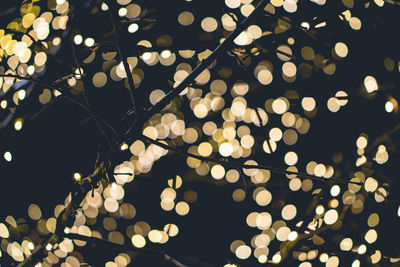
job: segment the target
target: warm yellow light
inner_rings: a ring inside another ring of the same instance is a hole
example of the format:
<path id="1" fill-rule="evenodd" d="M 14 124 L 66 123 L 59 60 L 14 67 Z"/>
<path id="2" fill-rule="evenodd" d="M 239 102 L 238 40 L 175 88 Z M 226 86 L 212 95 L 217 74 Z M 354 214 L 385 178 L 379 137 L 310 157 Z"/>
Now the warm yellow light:
<path id="1" fill-rule="evenodd" d="M 202 156 L 206 157 L 211 155 L 212 151 L 212 147 L 210 143 L 206 142 L 202 142 L 198 147 L 198 153 Z"/>
<path id="2" fill-rule="evenodd" d="M 281 255 L 277 253 L 278 254 L 275 254 L 272 258 L 272 262 L 276 264 L 278 264 L 281 260 Z"/>
<path id="3" fill-rule="evenodd" d="M 81 174 L 77 172 L 73 174 L 74 179 L 79 182 L 81 179 Z"/>
<path id="4" fill-rule="evenodd" d="M 296 153 L 292 151 L 288 152 L 287 152 L 284 157 L 285 163 L 288 165 L 295 165 L 297 163 L 298 159 L 298 157 Z"/>
<path id="5" fill-rule="evenodd" d="M 142 248 L 146 245 L 146 241 L 144 237 L 143 236 L 139 234 L 136 234 L 132 236 L 131 240 L 133 245 L 138 248 Z"/>
<path id="6" fill-rule="evenodd" d="M 148 235 L 149 240 L 154 243 L 157 243 L 161 241 L 162 239 L 162 235 L 160 231 L 158 230 L 151 230 Z"/>
<path id="7" fill-rule="evenodd" d="M 297 69 L 296 65 L 294 63 L 290 62 L 285 62 L 282 67 L 282 71 L 286 76 L 290 77 L 294 77 L 296 75 Z"/>
<path id="8" fill-rule="evenodd" d="M 218 26 L 218 24 L 216 20 L 212 17 L 205 17 L 201 22 L 201 26 L 204 31 L 208 32 L 212 32 L 216 30 Z"/>
<path id="9" fill-rule="evenodd" d="M 9 231 L 6 225 L 2 223 L 0 223 L 0 237 L 5 239 L 9 237 L 10 236 Z"/>
<path id="10" fill-rule="evenodd" d="M 80 45 L 83 41 L 83 39 L 82 35 L 78 34 L 74 36 L 74 42 L 76 45 Z"/>
<path id="11" fill-rule="evenodd" d="M 339 43 L 336 43 L 335 48 L 334 47 L 335 51 L 335 52 L 339 57 L 343 58 L 347 56 L 348 54 L 348 47 L 346 46 L 347 45 L 341 42 L 337 42 Z"/>
<path id="12" fill-rule="evenodd" d="M 236 256 L 240 259 L 247 259 L 251 254 L 251 248 L 249 246 L 245 245 L 242 245 L 238 247 L 235 252 Z"/>
<path id="13" fill-rule="evenodd" d="M 169 50 L 163 50 L 161 53 L 161 57 L 166 58 L 170 57 L 171 55 L 171 51 Z"/>
<path id="14" fill-rule="evenodd" d="M 364 85 L 368 93 L 371 93 L 377 90 L 378 90 L 378 85 L 376 79 L 372 76 L 366 76 L 364 80 Z"/>
<path id="15" fill-rule="evenodd" d="M 285 206 L 284 206 L 281 212 L 281 215 L 283 219 L 287 220 L 291 220 L 296 217 L 297 211 L 296 206 L 293 205 L 293 204 L 289 204 Z"/>
<path id="16" fill-rule="evenodd" d="M 367 250 L 367 249 L 366 245 L 362 244 L 357 250 L 357 253 L 360 254 L 365 254 Z"/>
<path id="17" fill-rule="evenodd" d="M 367 223 L 369 227 L 374 227 L 378 225 L 380 220 L 379 215 L 376 213 L 372 213 L 368 218 Z"/>
<path id="18" fill-rule="evenodd" d="M 329 258 L 328 254 L 327 253 L 324 253 L 320 254 L 319 260 L 323 263 L 327 262 Z"/>
<path id="19" fill-rule="evenodd" d="M 150 52 L 145 52 L 145 54 L 144 52 L 142 56 L 143 60 L 145 60 L 145 61 L 150 59 L 152 55 Z"/>
<path id="20" fill-rule="evenodd" d="M 35 247 L 33 243 L 32 242 L 28 242 L 28 246 L 29 250 L 34 250 Z"/>
<path id="21" fill-rule="evenodd" d="M 227 157 L 229 157 L 233 152 L 233 148 L 231 144 L 227 142 L 222 143 L 219 147 L 219 152 L 222 156 Z"/>
<path id="22" fill-rule="evenodd" d="M 315 210 L 316 214 L 318 215 L 322 215 L 324 213 L 325 209 L 322 205 L 318 205 Z"/>
<path id="23" fill-rule="evenodd" d="M 108 5 L 104 3 L 102 3 L 101 8 L 103 11 L 107 11 L 108 9 Z"/>
<path id="24" fill-rule="evenodd" d="M 354 261 L 353 262 L 351 266 L 352 267 L 360 267 L 360 262 L 358 259 Z"/>
<path id="25" fill-rule="evenodd" d="M 327 211 L 324 216 L 324 222 L 329 225 L 333 224 L 337 221 L 338 217 L 338 213 L 335 209 L 331 209 Z"/>
<path id="26" fill-rule="evenodd" d="M 299 234 L 295 231 L 294 231 L 290 232 L 290 234 L 288 235 L 288 239 L 289 241 L 293 241 L 297 239 L 298 235 Z"/>
<path id="27" fill-rule="evenodd" d="M 360 19 L 356 17 L 351 17 L 349 21 L 350 27 L 354 30 L 360 30 L 362 26 L 362 23 Z"/>
<path id="28" fill-rule="evenodd" d="M 95 41 L 93 38 L 89 37 L 90 38 L 86 38 L 85 41 L 85 45 L 88 47 L 92 47 L 94 45 Z"/>
<path id="29" fill-rule="evenodd" d="M 387 101 L 385 104 L 385 108 L 386 112 L 390 113 L 391 112 L 393 111 L 394 107 L 393 103 L 391 101 Z"/>
<path id="30" fill-rule="evenodd" d="M 344 251 L 350 251 L 353 246 L 353 242 L 351 238 L 344 238 L 340 243 L 340 249 Z"/>
<path id="31" fill-rule="evenodd" d="M 118 14 L 121 18 L 122 17 L 126 16 L 128 11 L 127 8 L 123 7 L 118 10 Z"/>
<path id="32" fill-rule="evenodd" d="M 368 230 L 364 237 L 367 242 L 371 244 L 372 243 L 373 243 L 377 240 L 378 236 L 377 232 L 375 231 L 377 230 L 371 229 L 369 230 Z"/>
<path id="33" fill-rule="evenodd" d="M 7 108 L 7 104 L 8 104 L 6 100 L 2 100 L 0 103 L 0 105 L 2 109 L 6 109 Z"/>
<path id="34" fill-rule="evenodd" d="M 373 192 L 378 188 L 378 184 L 377 180 L 372 177 L 369 177 L 365 182 L 364 186 L 366 191 L 369 192 Z"/>
<path id="35" fill-rule="evenodd" d="M 211 174 L 213 178 L 218 180 L 222 179 L 225 175 L 225 169 L 222 165 L 218 164 L 216 165 L 214 165 L 211 169 Z"/>
<path id="36" fill-rule="evenodd" d="M 282 114 L 286 112 L 288 108 L 287 102 L 282 99 L 283 98 L 279 98 L 275 100 L 274 100 L 272 104 L 272 108 L 274 112 L 278 114 Z"/>
<path id="37" fill-rule="evenodd" d="M 15 119 L 14 127 L 16 131 L 20 131 L 22 128 L 23 124 L 23 120 L 21 119 L 17 119 L 16 121 Z"/>
<path id="38" fill-rule="evenodd" d="M 305 28 L 307 31 L 310 27 L 310 24 L 307 22 L 302 22 L 301 25 L 301 27 Z"/>
<path id="39" fill-rule="evenodd" d="M 225 0 L 225 2 L 226 6 L 232 9 L 238 8 L 240 5 L 240 0 Z"/>
<path id="40" fill-rule="evenodd" d="M 133 23 L 129 25 L 128 28 L 128 32 L 131 33 L 135 33 L 139 28 L 138 24 L 134 23 Z"/>
<path id="41" fill-rule="evenodd" d="M 47 251 L 53 250 L 51 249 L 53 248 L 52 244 L 48 243 L 45 248 Z"/>
<path id="42" fill-rule="evenodd" d="M 302 104 L 303 109 L 307 111 L 311 111 L 314 110 L 315 106 L 316 106 L 316 102 L 314 98 L 312 97 L 304 97 L 302 100 L 301 104 Z"/>
<path id="43" fill-rule="evenodd" d="M 7 151 L 4 153 L 4 159 L 9 162 L 13 161 L 12 160 L 12 156 L 11 152 Z"/>
<path id="44" fill-rule="evenodd" d="M 360 136 L 359 138 L 358 136 L 358 140 L 357 138 L 356 144 L 359 149 L 363 149 L 366 148 L 366 147 L 368 143 L 368 141 L 366 137 L 364 136 Z"/>
<path id="45" fill-rule="evenodd" d="M 22 89 L 18 91 L 18 96 L 19 100 L 21 100 L 25 99 L 26 95 L 26 91 Z"/>
<path id="46" fill-rule="evenodd" d="M 121 150 L 123 151 L 128 149 L 129 147 L 126 143 L 122 143 L 120 147 Z"/>
<path id="47" fill-rule="evenodd" d="M 188 204 L 186 202 L 182 201 L 176 204 L 175 209 L 178 215 L 184 216 L 188 214 L 190 209 Z"/>
<path id="48" fill-rule="evenodd" d="M 338 185 L 334 185 L 333 187 L 332 185 L 330 192 L 331 196 L 335 197 L 339 195 L 340 191 L 340 187 Z"/>

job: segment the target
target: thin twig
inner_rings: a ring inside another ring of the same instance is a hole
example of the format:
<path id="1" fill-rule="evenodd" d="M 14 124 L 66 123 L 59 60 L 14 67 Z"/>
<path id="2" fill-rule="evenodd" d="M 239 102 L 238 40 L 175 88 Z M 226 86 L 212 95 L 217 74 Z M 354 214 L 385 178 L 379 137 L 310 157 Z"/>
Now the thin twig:
<path id="1" fill-rule="evenodd" d="M 167 106 L 172 99 L 177 96 L 188 86 L 191 84 L 196 77 L 222 54 L 227 51 L 231 47 L 234 40 L 249 24 L 256 16 L 260 12 L 262 11 L 267 4 L 268 0 L 262 0 L 257 6 L 254 11 L 239 24 L 222 43 L 218 45 L 216 49 L 204 60 L 176 87 L 167 93 L 166 96 L 154 105 L 147 109 L 147 112 L 143 118 L 144 122 L 151 118 L 155 114 L 160 111 L 166 106 Z"/>
<path id="2" fill-rule="evenodd" d="M 118 28 L 116 27 L 111 8 L 109 8 L 108 11 L 113 28 L 116 43 L 115 46 L 123 64 L 127 78 L 129 87 L 129 91 L 131 99 L 132 108 L 134 112 L 134 119 L 135 119 L 134 123 L 136 123 L 137 115 L 135 102 L 134 95 L 135 86 L 134 83 L 127 59 L 124 52 L 120 47 L 119 34 Z M 109 1 L 104 1 L 107 2 Z"/>
<path id="3" fill-rule="evenodd" d="M 320 40 L 312 33 L 305 28 L 297 25 L 293 23 L 289 20 L 283 17 L 279 17 L 271 13 L 267 12 L 266 11 L 265 16 L 273 18 L 276 20 L 282 20 L 289 24 L 293 27 L 299 30 L 304 32 L 312 38 L 313 40 L 318 41 L 325 45 L 325 46 L 329 46 L 328 45 Z"/>
<path id="4" fill-rule="evenodd" d="M 135 251 L 143 253 L 145 253 L 153 255 L 158 255 L 168 262 L 173 263 L 175 266 L 180 267 L 187 267 L 187 266 L 183 264 L 176 259 L 174 258 L 162 251 L 153 249 L 145 248 L 137 248 L 127 244 L 120 244 L 112 242 L 107 240 L 94 237 L 90 237 L 72 233 L 66 234 L 64 233 L 61 237 L 70 239 L 79 240 L 98 245 L 102 247 L 114 247 L 120 249 Z"/>
<path id="5" fill-rule="evenodd" d="M 23 76 L 12 74 L 0 74 L 0 77 L 5 77 L 16 78 L 22 80 L 27 80 L 32 82 L 35 84 L 36 84 L 51 88 L 54 88 L 61 91 L 65 91 L 62 89 L 69 89 L 74 91 L 80 93 L 81 91 L 75 88 L 63 85 L 58 84 L 51 82 L 42 81 L 35 78 Z"/>
<path id="6" fill-rule="evenodd" d="M 78 71 L 82 81 L 83 91 L 83 96 L 84 98 L 90 113 L 97 127 L 104 137 L 107 143 L 111 150 L 113 150 L 114 149 L 112 144 L 104 130 L 98 121 L 88 98 L 86 90 L 87 89 L 85 85 L 82 69 L 77 58 L 76 53 L 74 46 L 74 45 L 71 41 L 71 46 L 74 60 L 76 65 L 78 69 Z"/>
<path id="7" fill-rule="evenodd" d="M 324 178 L 312 175 L 306 174 L 308 173 L 290 171 L 270 166 L 262 165 L 257 165 L 236 163 L 231 160 L 225 159 L 227 160 L 221 160 L 210 157 L 205 157 L 193 154 L 189 152 L 186 152 L 174 147 L 167 145 L 143 135 L 139 137 L 140 140 L 148 142 L 174 152 L 182 156 L 195 158 L 204 161 L 217 163 L 226 166 L 233 168 L 254 169 L 259 169 L 268 170 L 272 172 L 281 174 L 290 175 L 295 175 L 300 178 L 306 178 L 322 182 L 334 182 L 344 184 L 349 184 L 364 185 L 360 182 L 346 181 L 340 179 L 332 178 Z"/>
<path id="8" fill-rule="evenodd" d="M 257 119 L 258 118 L 260 125 L 260 129 L 262 126 L 262 120 L 258 110 L 258 108 L 256 108 L 255 111 L 257 115 Z M 268 148 L 271 154 L 273 152 L 272 148 L 270 144 L 269 139 L 266 140 L 266 141 Z"/>

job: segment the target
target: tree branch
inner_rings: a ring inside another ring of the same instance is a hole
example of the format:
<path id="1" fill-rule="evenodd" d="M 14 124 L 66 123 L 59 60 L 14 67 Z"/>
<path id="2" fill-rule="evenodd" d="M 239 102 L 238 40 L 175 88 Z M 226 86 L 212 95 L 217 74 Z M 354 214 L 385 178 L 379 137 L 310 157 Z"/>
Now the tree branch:
<path id="1" fill-rule="evenodd" d="M 161 256 L 164 260 L 173 264 L 178 267 L 188 267 L 176 259 L 167 254 L 163 251 L 153 249 L 145 248 L 135 248 L 128 244 L 118 244 L 107 240 L 94 237 L 90 237 L 77 234 L 71 234 L 73 233 L 66 234 L 64 233 L 61 237 L 70 239 L 74 239 L 83 241 L 104 247 L 115 247 L 115 248 L 128 250 L 135 251 L 152 255 L 157 255 Z"/>
<path id="2" fill-rule="evenodd" d="M 232 45 L 235 38 L 251 23 L 258 13 L 264 10 L 264 8 L 267 4 L 268 0 L 262 0 L 257 6 L 253 12 L 239 24 L 221 44 L 204 60 L 176 87 L 170 91 L 158 102 L 154 105 L 149 108 L 144 115 L 143 120 L 144 122 L 151 118 L 155 114 L 160 111 L 166 106 L 167 106 L 172 99 L 177 96 L 188 86 L 193 82 L 195 78 L 222 54 L 229 50 Z"/>
<path id="3" fill-rule="evenodd" d="M 226 166 L 233 168 L 254 169 L 259 169 L 268 170 L 275 173 L 291 175 L 295 175 L 300 178 L 306 178 L 322 182 L 334 182 L 344 184 L 349 184 L 364 185 L 360 182 L 346 181 L 339 179 L 333 178 L 329 178 L 329 179 L 307 174 L 308 173 L 289 171 L 271 166 L 261 165 L 256 165 L 236 163 L 231 160 L 227 158 L 221 160 L 210 157 L 204 157 L 180 150 L 180 149 L 169 146 L 143 135 L 141 135 L 138 139 L 148 142 L 163 148 L 174 152 L 182 156 L 195 158 L 204 161 L 217 163 Z"/>

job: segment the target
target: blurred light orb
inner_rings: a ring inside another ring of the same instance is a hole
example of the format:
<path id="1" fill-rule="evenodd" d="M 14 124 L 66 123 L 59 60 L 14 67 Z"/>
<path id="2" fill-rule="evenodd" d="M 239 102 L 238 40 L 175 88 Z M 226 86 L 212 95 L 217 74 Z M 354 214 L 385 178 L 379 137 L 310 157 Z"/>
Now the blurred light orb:
<path id="1" fill-rule="evenodd" d="M 391 101 L 387 101 L 385 104 L 385 108 L 386 112 L 390 113 L 391 112 L 393 111 L 394 107 L 393 103 Z"/>
<path id="2" fill-rule="evenodd" d="M 222 156 L 227 157 L 231 156 L 231 155 L 233 152 L 233 148 L 231 144 L 227 142 L 222 143 L 219 147 L 219 152 Z"/>
<path id="3" fill-rule="evenodd" d="M 133 245 L 138 248 L 142 248 L 146 245 L 146 241 L 144 237 L 143 236 L 139 234 L 136 234 L 132 236 L 131 240 Z"/>
<path id="4" fill-rule="evenodd" d="M 6 151 L 3 156 L 4 156 L 4 159 L 9 162 L 13 161 L 12 160 L 12 155 L 10 151 Z"/>
<path id="5" fill-rule="evenodd" d="M 293 0 L 285 0 L 283 4 L 283 6 L 284 10 L 288 12 L 289 13 L 293 13 L 297 11 L 297 3 Z"/>
<path id="6" fill-rule="evenodd" d="M 368 93 L 371 93 L 377 90 L 378 90 L 378 84 L 376 80 L 373 76 L 366 76 L 364 79 L 364 85 Z"/>
<path id="7" fill-rule="evenodd" d="M 95 41 L 93 38 L 89 37 L 90 38 L 86 38 L 84 43 L 86 43 L 84 44 L 88 47 L 92 47 L 94 45 Z"/>
<path id="8" fill-rule="evenodd" d="M 135 33 L 139 28 L 138 24 L 134 23 L 133 23 L 129 25 L 128 28 L 128 32 L 131 33 Z"/>
<path id="9" fill-rule="evenodd" d="M 249 246 L 245 245 L 242 245 L 238 247 L 235 252 L 236 256 L 240 259 L 248 259 L 246 258 L 250 257 L 251 253 L 251 248 Z"/>

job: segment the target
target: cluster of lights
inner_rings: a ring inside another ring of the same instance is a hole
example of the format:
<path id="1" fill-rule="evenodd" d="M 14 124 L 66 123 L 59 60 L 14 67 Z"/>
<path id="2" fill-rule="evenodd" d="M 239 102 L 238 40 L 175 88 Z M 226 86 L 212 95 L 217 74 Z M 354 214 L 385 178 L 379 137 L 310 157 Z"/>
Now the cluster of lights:
<path id="1" fill-rule="evenodd" d="M 206 69 L 196 78 L 196 84 L 201 86 L 209 84 L 210 90 L 203 97 L 203 91 L 194 87 L 189 87 L 180 95 L 188 97 L 194 116 L 204 121 L 213 112 L 220 112 L 224 121 L 219 125 L 212 121 L 205 121 L 202 126 L 186 124 L 180 113 L 172 110 L 156 115 L 144 127 L 143 134 L 152 139 L 172 139 L 181 138 L 183 142 L 190 145 L 188 152 L 206 157 L 216 154 L 223 157 L 250 158 L 257 143 L 256 137 L 251 134 L 252 126 L 269 126 L 267 141 L 263 139 L 263 149 L 267 155 L 274 153 L 281 139 L 289 147 L 297 142 L 299 134 L 306 134 L 310 128 L 309 118 L 315 116 L 317 108 L 316 98 L 309 96 L 300 97 L 296 91 L 287 91 L 284 96 L 268 99 L 262 108 L 251 108 L 245 97 L 250 89 L 250 83 L 236 80 L 231 86 L 227 84 L 225 77 L 214 78 L 212 70 Z M 103 227 L 109 232 L 108 239 L 113 242 L 124 243 L 124 235 L 117 231 L 117 218 L 132 219 L 136 216 L 136 208 L 131 203 L 123 203 L 125 194 L 123 185 L 133 181 L 135 175 L 149 172 L 154 162 L 166 155 L 167 151 L 155 145 L 146 146 L 141 140 L 130 145 L 123 142 L 120 146 L 121 151 L 129 150 L 132 155 L 131 159 L 115 166 L 115 183 L 104 185 L 88 193 L 71 229 L 65 229 L 66 233 L 77 233 L 84 236 L 103 237 L 100 231 L 90 229 L 91 221 L 103 215 Z M 267 246 L 274 241 L 282 242 L 295 241 L 300 235 L 289 222 L 296 219 L 301 220 L 297 205 L 285 203 L 281 208 L 280 218 L 273 217 L 269 212 L 250 212 L 246 218 L 247 225 L 262 231 L 252 237 L 249 245 L 239 239 L 231 243 L 230 249 L 240 261 L 247 259 L 253 254 L 260 263 L 272 262 L 276 264 L 281 262 L 282 256 L 279 251 L 273 254 Z M 333 227 L 340 220 L 339 199 L 346 205 L 350 205 L 352 213 L 357 214 L 363 210 L 365 199 L 360 192 L 374 193 L 376 202 L 384 201 L 387 193 L 374 177 L 367 177 L 361 172 L 356 172 L 351 181 L 362 182 L 364 186 L 349 184 L 347 188 L 336 185 L 331 186 L 329 192 L 332 198 L 326 205 L 318 205 L 315 210 L 315 218 L 308 226 L 308 230 L 315 230 L 325 224 Z M 285 44 L 278 46 L 277 58 L 284 62 L 276 69 L 270 61 L 263 59 L 256 64 L 253 75 L 261 86 L 268 86 L 273 82 L 275 73 L 280 72 L 283 80 L 292 84 L 298 75 L 307 76 L 303 66 L 313 66 L 332 76 L 337 68 L 334 62 L 324 66 L 325 58 L 307 46 L 302 47 L 301 55 L 308 65 L 296 64 L 292 57 L 292 48 Z M 10 57 L 8 61 L 9 66 L 20 74 L 31 74 L 42 71 L 47 61 L 47 54 L 43 52 L 32 54 L 31 41 L 25 39 L 18 41 L 0 31 L 0 42 Z M 39 17 L 29 12 L 23 15 L 21 23 L 24 28 L 29 29 L 38 40 L 46 40 L 50 32 L 50 25 L 56 30 L 66 28 L 69 3 L 65 0 L 57 0 L 52 12 L 45 12 Z M 178 63 L 173 78 L 175 87 L 192 71 L 192 66 L 182 60 L 195 59 L 196 51 L 184 50 L 175 52 L 165 48 L 162 52 L 144 52 L 139 58 L 148 66 L 160 65 L 169 66 Z M 148 223 L 141 221 L 127 228 L 127 234 L 133 245 L 138 248 L 146 247 L 147 241 L 163 244 L 180 232 L 176 224 L 166 224 L 162 230 L 152 229 Z M 197 196 L 196 191 L 186 191 L 183 200 L 178 201 L 176 192 L 183 184 L 182 178 L 177 176 L 168 181 L 168 186 L 162 192 L 160 206 L 164 211 L 174 211 L 181 216 L 188 215 L 190 208 L 189 203 L 196 202 Z M 230 183 L 236 183 L 241 175 L 238 170 L 188 157 L 186 164 L 202 176 L 209 174 L 216 180 L 224 179 Z M 242 169 L 255 186 L 252 196 L 256 204 L 261 207 L 269 206 L 273 199 L 272 193 L 264 186 L 271 177 L 270 171 L 255 169 Z M 339 243 L 339 248 L 344 251 L 354 251 L 361 255 L 368 251 L 368 244 L 373 244 L 379 236 L 375 228 L 379 222 L 379 215 L 373 212 L 368 219 L 369 230 L 365 233 L 363 243 L 356 244 L 355 240 L 345 236 Z M 105 87 L 109 75 L 112 81 L 126 80 L 126 73 L 122 62 L 115 62 L 115 54 L 102 55 L 105 63 L 114 64 L 94 74 L 92 80 L 94 87 Z M 37 231 L 42 235 L 55 232 L 56 218 L 71 199 L 67 198 L 64 204 L 55 208 L 53 217 L 44 220 L 40 207 L 32 203 L 28 209 L 29 218 L 37 223 Z M 75 246 L 86 245 L 83 241 L 66 239 L 56 244 L 47 243 L 45 249 L 72 266 L 81 264 L 75 256 L 66 256 L 73 251 Z M 224 29 L 231 32 L 237 25 L 231 15 L 223 14 L 220 21 L 211 16 L 200 19 L 201 30 L 211 33 Z M 21 261 L 36 247 L 32 241 L 24 240 L 21 245 L 16 242 L 8 243 L 7 252 L 17 261 Z M 263 31 L 259 25 L 251 25 L 233 41 L 239 46 L 249 45 L 263 36 Z M 334 167 L 312 161 L 307 164 L 306 169 L 308 174 L 327 179 L 334 175 Z M 141 14 L 142 8 L 128 0 L 117 0 L 122 7 L 118 10 L 119 17 L 136 18 Z M 255 9 L 251 0 L 225 0 L 226 6 L 232 10 L 239 9 L 242 16 L 247 16 Z M 311 179 L 302 180 L 294 175 L 286 175 L 289 179 L 288 186 L 291 190 L 309 192 L 314 187 Z M 338 91 L 335 96 L 328 99 L 327 106 L 331 112 L 336 112 L 348 103 L 346 91 Z M 368 160 L 364 154 L 369 139 L 362 134 L 356 141 L 358 158 L 355 166 L 362 166 Z M 272 0 L 268 9 L 281 7 L 288 13 L 295 13 L 298 7 L 296 0 Z M 138 57 L 129 57 L 128 62 L 136 86 L 144 79 L 144 71 L 138 67 Z M 332 59 L 341 60 L 348 56 L 349 50 L 345 42 L 337 42 L 332 49 Z M 299 159 L 297 152 L 287 151 L 283 158 L 290 171 L 296 172 Z M 353 30 L 361 30 L 362 21 L 347 10 L 341 16 Z M 105 267 L 126 266 L 132 261 L 129 255 L 121 253 L 112 261 L 107 262 Z M 319 251 L 312 250 L 297 255 L 302 267 L 312 266 L 309 262 L 318 256 Z M 364 87 L 368 95 L 378 91 L 379 87 L 375 77 L 369 75 L 364 78 Z M 185 10 L 178 15 L 178 23 L 185 27 L 192 25 L 195 20 L 193 13 Z M 96 43 L 94 38 L 78 34 L 73 37 L 74 44 L 92 47 Z M 389 156 L 385 146 L 380 145 L 373 159 L 379 164 L 387 163 Z M 339 266 L 339 257 L 321 253 L 318 259 L 327 266 Z M 154 105 L 166 95 L 162 89 L 156 89 L 149 94 L 149 101 Z M 50 102 L 53 93 L 48 89 L 44 89 L 38 100 L 43 104 Z M 385 110 L 389 113 L 398 109 L 397 101 L 391 97 L 385 104 Z M 13 98 L 15 105 L 26 98 L 26 90 L 20 89 L 15 94 Z M 244 190 L 236 189 L 232 196 L 234 201 L 244 201 L 246 194 Z M 4 92 L 12 87 L 14 79 L 5 78 L 0 80 Z M 304 117 L 291 110 L 291 104 L 299 99 Z M 10 237 L 6 224 L 0 223 L 0 237 L 5 239 Z M 377 250 L 370 256 L 373 263 L 379 263 L 382 253 Z M 270 118 L 276 116 L 287 130 L 268 122 Z M 21 130 L 24 120 L 18 117 L 14 122 L 15 131 Z M 76 86 L 76 80 L 81 78 L 77 69 L 75 76 L 67 81 L 70 86 Z M 140 27 L 133 23 L 128 26 L 128 33 L 136 33 Z M 151 49 L 153 45 L 146 39 L 136 45 Z M 197 54 L 197 59 L 205 58 L 210 54 L 207 50 Z M 12 161 L 12 153 L 6 150 L 3 157 L 7 161 Z M 78 182 L 82 179 L 81 173 L 73 173 L 73 179 Z M 16 225 L 15 219 L 7 216 L 6 221 L 10 225 Z M 304 22 L 300 25 L 307 30 L 311 29 L 310 23 Z M 233 101 L 228 102 L 224 96 L 229 91 Z M 3 109 L 7 108 L 8 102 L 4 99 L 0 104 Z M 347 8 L 352 9 L 350 1 L 342 1 Z M 248 159 L 245 164 L 257 165 L 256 161 Z M 318 5 L 325 5 L 325 0 L 314 0 Z M 360 266 L 360 260 L 355 260 L 351 266 Z M 100 8 L 107 12 L 108 6 L 103 3 Z M 374 0 L 377 5 L 382 6 L 384 1 Z M 175 99 L 168 107 L 177 107 Z M 53 38 L 53 44 L 61 43 L 59 39 Z M 282 29 L 287 23 L 277 22 Z M 294 38 L 287 43 L 293 46 Z M 59 15 L 53 18 L 53 12 Z"/>

